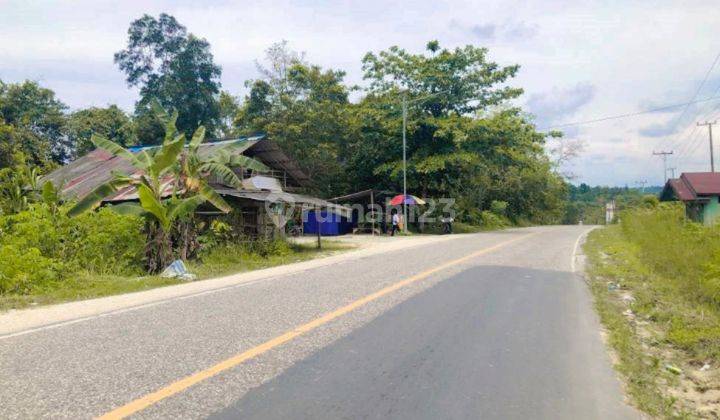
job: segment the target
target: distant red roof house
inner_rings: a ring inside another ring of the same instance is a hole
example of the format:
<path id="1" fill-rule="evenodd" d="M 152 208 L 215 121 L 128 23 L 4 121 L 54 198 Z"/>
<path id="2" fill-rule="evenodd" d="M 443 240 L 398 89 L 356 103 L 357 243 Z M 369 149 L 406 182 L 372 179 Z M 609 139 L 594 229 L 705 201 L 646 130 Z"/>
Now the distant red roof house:
<path id="1" fill-rule="evenodd" d="M 720 213 L 720 173 L 710 172 L 696 172 L 692 173 L 682 173 L 680 177 L 676 179 L 669 179 L 666 184 L 660 195 L 660 201 L 672 201 L 676 200 L 683 201 L 686 205 L 686 213 L 688 217 L 696 221 L 706 224 L 714 224 Z"/>

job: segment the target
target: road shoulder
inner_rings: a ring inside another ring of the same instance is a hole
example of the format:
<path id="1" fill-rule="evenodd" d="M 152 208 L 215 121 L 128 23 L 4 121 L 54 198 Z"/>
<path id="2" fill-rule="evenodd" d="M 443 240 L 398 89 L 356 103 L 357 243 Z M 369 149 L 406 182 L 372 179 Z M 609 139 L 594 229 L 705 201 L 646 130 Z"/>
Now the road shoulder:
<path id="1" fill-rule="evenodd" d="M 429 236 L 403 237 L 392 240 L 364 241 L 362 247 L 339 254 L 302 262 L 193 282 L 163 287 L 145 291 L 25 309 L 11 310 L 0 314 L 0 339 L 26 334 L 41 329 L 53 328 L 71 323 L 79 322 L 96 317 L 134 310 L 203 294 L 219 292 L 225 289 L 237 287 L 318 268 L 379 254 L 461 238 L 466 235 L 453 235 L 449 236 Z"/>

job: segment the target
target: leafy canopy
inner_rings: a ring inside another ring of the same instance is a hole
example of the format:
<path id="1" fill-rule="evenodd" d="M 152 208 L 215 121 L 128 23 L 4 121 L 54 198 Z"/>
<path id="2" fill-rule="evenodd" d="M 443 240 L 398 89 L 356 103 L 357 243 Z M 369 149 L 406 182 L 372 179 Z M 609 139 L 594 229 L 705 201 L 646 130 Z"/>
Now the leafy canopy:
<path id="1" fill-rule="evenodd" d="M 9 154 L 20 152 L 34 165 L 47 166 L 52 162 L 65 164 L 72 155 L 74 147 L 65 134 L 65 111 L 68 107 L 56 98 L 53 91 L 42 87 L 36 82 L 27 80 L 21 83 L 7 84 L 0 81 L 0 153 L 0 167 L 8 163 L 2 161 L 8 159 Z"/>
<path id="2" fill-rule="evenodd" d="M 139 121 L 140 143 L 149 144 L 161 137 L 161 125 L 153 116 L 151 106 L 153 100 L 159 100 L 164 107 L 178 110 L 177 128 L 188 137 L 202 124 L 213 137 L 220 124 L 220 109 L 217 96 L 220 92 L 220 82 L 221 68 L 214 63 L 209 43 L 204 39 L 199 38 L 190 33 L 173 17 L 163 13 L 158 18 L 146 15 L 132 22 L 128 30 L 128 41 L 126 49 L 120 51 L 115 54 L 115 62 L 125 74 L 128 85 L 140 87 L 140 99 L 136 104 L 135 113 Z"/>
<path id="3" fill-rule="evenodd" d="M 519 69 L 519 65 L 502 66 L 487 59 L 488 49 L 469 45 L 452 50 L 442 49 L 437 41 L 430 41 L 427 47 L 428 54 L 412 54 L 401 48 L 394 46 L 377 54 L 370 52 L 362 60 L 365 79 L 370 81 L 370 93 L 378 95 L 390 93 L 406 92 L 409 98 L 420 100 L 420 108 L 430 113 L 435 117 L 453 112 L 461 115 L 471 113 L 522 95 L 522 89 L 501 85 L 516 75 Z M 432 94 L 436 96 L 422 98 Z"/>
<path id="4" fill-rule="evenodd" d="M 77 111 L 70 115 L 67 122 L 67 131 L 71 141 L 74 146 L 74 153 L 76 157 L 81 156 L 91 151 L 94 147 L 90 139 L 93 134 L 95 134 L 105 137 L 124 147 L 133 145 L 137 142 L 134 124 L 130 118 L 119 108 L 115 105 L 111 105 L 106 108 L 93 107 Z"/>

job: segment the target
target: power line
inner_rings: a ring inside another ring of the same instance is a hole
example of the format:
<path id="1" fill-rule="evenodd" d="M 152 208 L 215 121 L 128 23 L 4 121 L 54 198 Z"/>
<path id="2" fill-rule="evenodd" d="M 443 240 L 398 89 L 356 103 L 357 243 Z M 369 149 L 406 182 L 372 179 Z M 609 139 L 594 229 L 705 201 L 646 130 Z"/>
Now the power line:
<path id="1" fill-rule="evenodd" d="M 672 155 L 674 151 L 663 151 L 657 152 L 653 151 L 653 155 L 657 156 L 661 156 L 663 160 L 663 175 L 662 182 L 664 185 L 667 179 L 667 159 L 668 155 Z"/>
<path id="2" fill-rule="evenodd" d="M 679 159 L 691 154 L 698 148 L 697 144 L 702 143 L 702 139 L 699 138 L 694 141 L 692 146 L 688 145 L 678 158 Z M 701 119 L 708 120 L 712 120 L 717 119 L 718 115 L 711 116 L 714 114 L 720 109 L 720 105 L 711 108 L 707 111 Z M 694 135 L 698 129 L 698 125 L 694 124 L 692 126 L 692 132 L 686 138 L 686 143 Z M 717 95 L 720 91 L 720 83 L 714 92 L 713 96 Z M 692 148 L 692 151 L 689 150 Z"/>
<path id="3" fill-rule="evenodd" d="M 696 124 L 692 124 L 692 129 L 688 135 L 680 142 L 678 149 L 678 154 L 677 159 L 683 159 L 691 155 L 697 148 L 699 144 L 703 143 L 703 136 L 701 136 L 702 132 Z M 713 120 L 718 118 L 717 112 L 720 106 L 709 109 L 705 114 L 699 116 L 699 120 Z"/>
<path id="4" fill-rule="evenodd" d="M 688 136 L 682 150 L 677 156 L 677 160 L 691 158 L 698 148 L 700 146 L 704 143 L 705 139 L 702 135 L 702 131 L 697 124 L 693 124 L 693 129 L 691 133 L 692 137 Z M 719 118 L 720 114 L 716 112 L 720 107 L 718 107 L 705 114 L 701 119 L 704 120 L 715 120 Z"/>
<path id="5" fill-rule="evenodd" d="M 678 159 L 682 158 L 681 157 L 691 146 L 688 145 L 689 141 L 695 134 L 698 129 L 697 125 L 693 124 L 692 126 L 691 124 L 692 130 L 689 135 L 685 136 L 685 141 L 681 140 L 675 143 L 672 148 L 675 149 L 679 147 L 685 146 L 685 150 L 680 150 L 678 154 Z M 716 106 L 713 110 L 711 106 L 711 108 L 705 115 L 702 119 L 708 120 L 711 113 L 712 113 L 718 109 Z M 712 95 L 712 96 L 716 96 L 720 91 L 720 83 Z M 683 131 L 687 131 L 688 127 Z M 678 138 L 682 137 L 679 134 Z"/>
<path id="6" fill-rule="evenodd" d="M 720 53 L 718 53 L 712 63 L 710 67 L 706 72 L 704 77 L 702 81 L 698 87 L 690 101 L 686 105 L 682 113 L 675 120 L 679 122 L 682 119 L 692 103 L 697 97 L 701 91 L 707 81 L 710 74 L 717 64 L 720 59 Z"/>
<path id="7" fill-rule="evenodd" d="M 662 111 L 674 108 L 691 104 L 707 102 L 720 99 L 720 96 L 716 96 L 698 100 L 665 106 L 648 110 L 616 115 L 581 121 L 544 127 L 538 130 L 547 130 L 594 123 L 617 119 L 625 118 Z"/>

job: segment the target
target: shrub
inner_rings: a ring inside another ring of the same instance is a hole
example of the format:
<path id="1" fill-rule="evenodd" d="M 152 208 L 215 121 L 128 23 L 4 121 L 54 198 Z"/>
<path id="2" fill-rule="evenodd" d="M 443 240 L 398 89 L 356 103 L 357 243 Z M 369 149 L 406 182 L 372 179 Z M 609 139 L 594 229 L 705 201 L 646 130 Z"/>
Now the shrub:
<path id="1" fill-rule="evenodd" d="M 505 217 L 507 214 L 508 203 L 505 201 L 492 200 L 490 208 L 490 211 L 494 214 L 501 217 Z"/>
<path id="2" fill-rule="evenodd" d="M 250 251 L 264 258 L 275 255 L 276 256 L 284 256 L 289 254 L 293 251 L 287 241 L 280 239 L 259 239 L 251 243 Z"/>
<path id="3" fill-rule="evenodd" d="M 510 225 L 507 219 L 498 215 L 493 212 L 489 211 L 482 211 L 480 217 L 481 215 L 481 224 L 483 228 L 490 229 L 496 229 L 506 227 Z"/>
<path id="4" fill-rule="evenodd" d="M 69 220 L 69 229 L 72 235 L 71 260 L 77 268 L 105 274 L 131 274 L 139 273 L 142 269 L 143 252 L 146 240 L 143 234 L 143 220 L 137 217 L 120 215 L 108 208 L 102 208 L 98 212 L 85 214 Z"/>
<path id="5" fill-rule="evenodd" d="M 67 217 L 66 208 L 54 209 L 44 204 L 36 204 L 17 214 L 0 217 L 0 284 L 0 293 L 28 293 L 37 288 L 45 287 L 55 281 L 61 281 L 76 272 L 87 271 L 103 274 L 137 274 L 142 266 L 142 258 L 145 241 L 142 231 L 143 221 L 137 217 L 118 214 L 106 208 L 74 218 Z"/>
<path id="6" fill-rule="evenodd" d="M 33 289 L 46 287 L 50 283 L 58 279 L 64 271 L 63 265 L 55 259 L 44 257 L 38 248 L 22 248 L 12 245 L 1 245 L 0 250 L 0 285 L 0 294 L 12 293 L 17 294 L 29 294 Z"/>
<path id="7" fill-rule="evenodd" d="M 652 194 L 647 194 L 642 197 L 642 202 L 641 200 L 642 206 L 643 206 L 647 208 L 654 208 L 658 206 L 659 204 L 659 200 L 657 196 Z"/>

